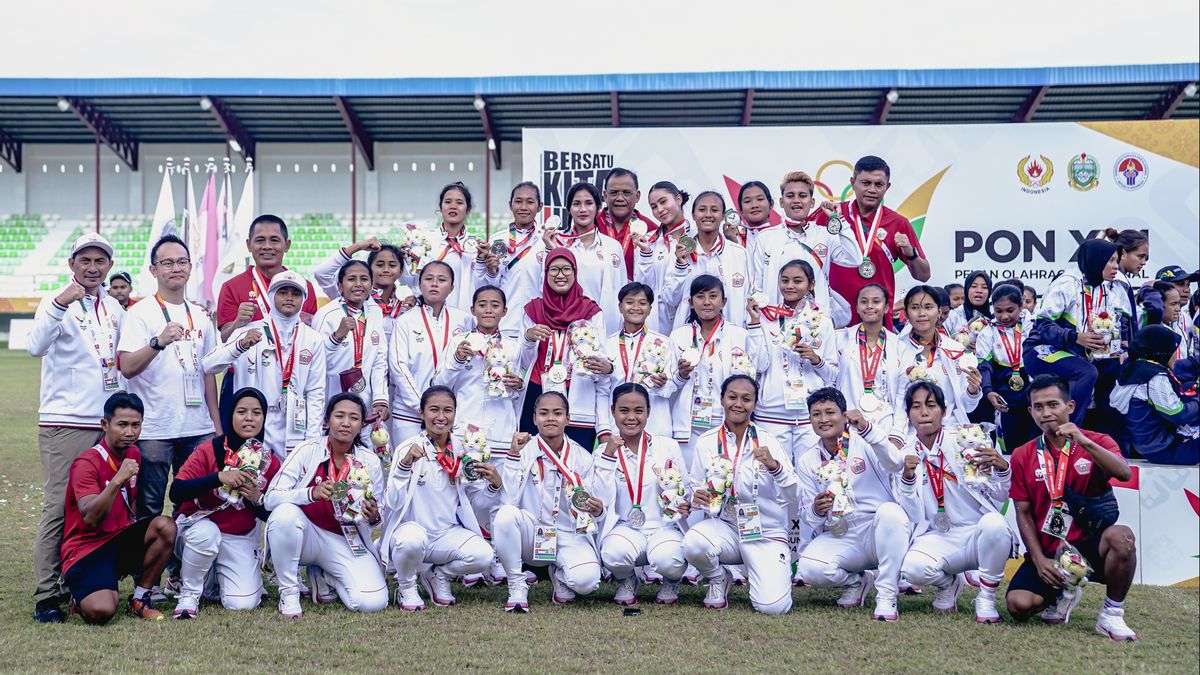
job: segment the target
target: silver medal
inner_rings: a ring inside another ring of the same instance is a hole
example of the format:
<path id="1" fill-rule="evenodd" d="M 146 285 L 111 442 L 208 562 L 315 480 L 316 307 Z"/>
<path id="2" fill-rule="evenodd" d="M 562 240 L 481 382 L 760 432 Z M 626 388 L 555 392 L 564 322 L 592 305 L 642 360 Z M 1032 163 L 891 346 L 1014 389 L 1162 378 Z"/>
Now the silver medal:
<path id="1" fill-rule="evenodd" d="M 857 269 L 860 276 L 865 279 L 869 279 L 875 276 L 876 272 L 876 266 L 871 260 L 863 260 Z"/>
<path id="2" fill-rule="evenodd" d="M 628 521 L 633 528 L 641 528 L 645 523 L 645 515 L 643 510 L 639 507 L 634 507 L 629 514 Z"/>
<path id="3" fill-rule="evenodd" d="M 840 233 L 843 226 L 840 217 L 835 215 L 830 218 L 827 224 L 827 231 L 831 234 L 836 235 Z"/>
<path id="4" fill-rule="evenodd" d="M 503 241 L 497 240 L 491 244 L 490 250 L 492 254 L 496 255 L 502 262 L 508 257 L 508 246 Z"/>
<path id="5" fill-rule="evenodd" d="M 725 518 L 732 519 L 736 518 L 736 503 L 731 499 L 724 504 L 722 511 L 722 516 Z"/>
<path id="6" fill-rule="evenodd" d="M 950 520 L 947 513 L 943 510 L 937 512 L 934 518 L 934 527 L 940 532 L 947 532 L 950 528 Z"/>

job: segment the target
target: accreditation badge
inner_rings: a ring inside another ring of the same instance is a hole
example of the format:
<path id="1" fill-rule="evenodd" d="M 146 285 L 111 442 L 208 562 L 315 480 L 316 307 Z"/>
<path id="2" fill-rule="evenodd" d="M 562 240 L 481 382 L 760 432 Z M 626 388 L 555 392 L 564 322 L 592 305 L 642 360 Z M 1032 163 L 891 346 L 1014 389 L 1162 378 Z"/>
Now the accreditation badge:
<path id="1" fill-rule="evenodd" d="M 551 525 L 540 525 L 535 529 L 533 557 L 534 561 L 545 562 L 555 562 L 557 559 L 557 531 L 555 526 Z"/>
<path id="2" fill-rule="evenodd" d="M 204 404 L 203 378 L 198 372 L 186 372 L 183 377 L 184 398 L 186 406 L 198 406 Z"/>
<path id="3" fill-rule="evenodd" d="M 737 503 L 737 521 L 740 541 L 745 542 L 758 541 L 763 539 L 763 534 L 760 511 L 757 502 Z"/>

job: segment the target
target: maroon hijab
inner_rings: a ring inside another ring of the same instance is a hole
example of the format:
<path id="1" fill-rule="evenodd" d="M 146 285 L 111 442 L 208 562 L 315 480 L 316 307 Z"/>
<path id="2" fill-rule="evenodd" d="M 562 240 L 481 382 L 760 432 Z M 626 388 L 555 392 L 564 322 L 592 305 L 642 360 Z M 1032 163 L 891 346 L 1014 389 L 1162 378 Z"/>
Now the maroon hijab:
<path id="1" fill-rule="evenodd" d="M 563 331 L 574 321 L 589 319 L 601 311 L 600 307 L 591 299 L 585 295 L 578 281 L 578 267 L 575 256 L 569 249 L 561 247 L 552 250 L 548 253 L 543 266 L 542 296 L 529 303 L 524 310 L 535 324 L 545 325 L 556 331 Z M 558 293 L 550 287 L 546 272 L 552 261 L 560 258 L 567 260 L 576 272 L 575 282 L 565 294 Z"/>

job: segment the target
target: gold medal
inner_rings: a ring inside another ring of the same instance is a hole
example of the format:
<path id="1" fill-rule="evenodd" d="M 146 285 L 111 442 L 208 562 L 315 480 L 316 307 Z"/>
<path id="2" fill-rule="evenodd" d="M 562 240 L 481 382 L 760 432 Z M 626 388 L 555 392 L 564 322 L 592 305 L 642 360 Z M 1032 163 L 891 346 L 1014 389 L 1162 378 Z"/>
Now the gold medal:
<path id="1" fill-rule="evenodd" d="M 571 496 L 571 503 L 574 508 L 580 511 L 585 511 L 587 507 L 587 503 L 591 496 L 585 488 L 579 487 L 574 489 L 574 491 Z"/>
<path id="2" fill-rule="evenodd" d="M 1009 386 L 1012 391 L 1017 392 L 1021 391 L 1025 387 L 1025 382 L 1019 371 L 1014 371 L 1009 380 Z"/>

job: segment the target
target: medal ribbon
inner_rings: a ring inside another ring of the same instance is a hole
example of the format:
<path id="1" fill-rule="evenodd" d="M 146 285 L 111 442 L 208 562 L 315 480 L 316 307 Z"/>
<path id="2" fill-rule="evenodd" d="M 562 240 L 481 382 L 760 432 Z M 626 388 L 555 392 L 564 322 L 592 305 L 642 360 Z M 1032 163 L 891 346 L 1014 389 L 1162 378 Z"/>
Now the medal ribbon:
<path id="1" fill-rule="evenodd" d="M 1070 441 L 1065 442 L 1061 452 L 1062 457 L 1056 461 L 1052 451 L 1046 449 L 1045 436 L 1038 438 L 1038 448 L 1043 466 L 1044 481 L 1047 487 L 1053 508 L 1057 511 L 1061 511 L 1063 507 L 1063 496 L 1065 488 L 1067 470 L 1070 463 L 1071 445 Z"/>
<path id="2" fill-rule="evenodd" d="M 723 317 L 718 316 L 714 325 L 708 336 L 705 338 L 702 348 L 698 341 L 698 337 L 699 322 L 693 323 L 693 347 L 700 349 L 702 358 L 706 351 L 709 356 L 713 356 L 715 349 L 715 337 L 722 325 L 723 321 Z"/>
<path id="3" fill-rule="evenodd" d="M 857 206 L 857 200 L 842 203 L 842 211 L 848 221 L 854 224 L 853 230 L 856 240 L 862 251 L 864 261 L 869 261 L 871 247 L 876 241 L 876 235 L 881 223 L 883 208 L 882 204 L 877 207 L 869 230 L 864 241 L 864 230 L 861 218 L 861 214 Z"/>
<path id="4" fill-rule="evenodd" d="M 661 237 L 669 247 L 672 235 L 677 235 L 681 236 L 681 232 L 686 226 L 686 219 L 684 219 L 674 225 L 669 227 L 665 226 L 661 226 L 649 237 L 648 241 L 652 244 Z"/>
<path id="5" fill-rule="evenodd" d="M 381 289 L 375 288 L 371 292 L 371 296 L 376 303 L 381 309 L 385 316 L 394 318 L 399 316 L 402 304 L 395 293 L 393 293 L 391 302 L 383 300 L 383 294 Z"/>
<path id="6" fill-rule="evenodd" d="M 1091 330 L 1091 324 L 1093 308 L 1100 309 L 1103 307 L 1104 297 L 1104 290 L 1102 286 L 1092 287 L 1085 284 L 1083 288 L 1084 322 L 1083 330 L 1087 331 Z"/>
<path id="7" fill-rule="evenodd" d="M 452 439 L 447 438 L 445 449 L 439 452 L 437 456 L 437 462 L 452 480 L 456 476 L 461 465 L 461 459 L 456 457 L 453 452 Z M 436 445 L 430 437 L 430 441 L 436 450 Z"/>
<path id="8" fill-rule="evenodd" d="M 728 455 L 728 442 L 727 435 L 734 435 L 733 431 L 729 430 L 727 426 L 722 426 L 722 432 L 718 437 L 718 449 L 721 455 L 731 460 L 732 464 L 730 493 L 729 498 L 734 500 L 737 490 L 737 476 L 741 457 L 744 453 L 744 444 L 735 448 L 735 452 L 732 458 Z M 760 445 L 755 426 L 751 422 L 747 428 L 746 437 L 751 441 L 753 450 L 757 450 Z"/>
<path id="9" fill-rule="evenodd" d="M 1013 329 L 1015 346 L 1009 342 L 1002 327 L 998 326 L 996 328 L 1006 354 L 1012 367 L 1015 371 L 1019 370 L 1021 365 L 1022 350 L 1022 327 L 1019 322 Z"/>
<path id="10" fill-rule="evenodd" d="M 365 307 L 359 309 L 354 328 L 352 332 L 354 351 L 354 367 L 358 369 L 362 368 L 365 337 L 366 317 Z M 348 303 L 343 300 L 343 309 L 347 317 L 354 316 Z"/>
<path id="11" fill-rule="evenodd" d="M 621 359 L 624 370 L 626 383 L 633 381 L 635 373 L 631 373 L 631 363 L 628 357 L 626 345 L 626 333 L 622 330 L 619 335 L 619 346 Z M 632 363 L 635 368 L 645 339 L 645 329 L 643 328 L 637 333 L 638 337 L 637 345 L 633 355 Z"/>
<path id="12" fill-rule="evenodd" d="M 462 236 L 464 230 L 457 236 L 452 237 L 447 232 L 443 225 L 441 231 L 446 239 L 446 245 L 442 252 L 438 257 L 439 262 L 444 260 L 447 254 L 452 250 L 459 254 L 460 258 L 464 253 L 464 249 L 459 240 Z"/>
<path id="13" fill-rule="evenodd" d="M 864 389 L 867 392 L 873 392 L 879 367 L 885 352 L 886 341 L 881 329 L 876 347 L 872 350 L 867 350 L 865 330 L 861 325 L 856 333 L 859 354 L 860 366 L 862 372 Z"/>
<path id="14" fill-rule="evenodd" d="M 277 355 L 282 366 L 282 390 L 285 395 L 288 391 L 291 383 L 295 360 L 296 344 L 299 332 L 298 327 L 295 327 L 292 337 L 292 343 L 285 361 L 283 351 L 284 345 L 273 321 L 270 321 L 270 327 L 276 347 L 279 351 Z"/>
<path id="15" fill-rule="evenodd" d="M 641 508 L 643 488 L 643 482 L 644 470 L 648 453 L 649 435 L 643 431 L 640 446 L 638 453 L 637 489 L 635 494 L 630 472 L 627 467 L 624 455 L 625 453 L 618 451 L 618 457 L 622 470 L 626 477 L 626 484 L 629 495 L 634 508 Z"/>
<path id="16" fill-rule="evenodd" d="M 114 459 L 108 451 L 106 441 L 103 438 L 94 448 L 107 463 L 115 474 L 118 470 L 118 466 Z M 128 511 L 132 516 L 133 509 L 130 503 L 127 487 L 125 483 L 120 489 L 120 493 Z"/>
<path id="17" fill-rule="evenodd" d="M 929 460 L 928 453 L 924 453 L 922 458 L 930 480 L 930 486 L 935 498 L 938 512 L 944 512 L 945 508 L 944 503 L 944 481 L 947 475 L 945 468 L 945 458 L 941 448 L 942 435 L 941 430 L 933 446 L 938 449 L 938 455 L 939 463 L 936 469 Z"/>
<path id="18" fill-rule="evenodd" d="M 425 330 L 430 339 L 430 346 L 433 353 L 433 360 L 434 370 L 436 371 L 438 367 L 439 354 L 448 345 L 450 319 L 447 308 L 443 307 L 443 339 L 441 345 L 438 345 L 427 314 L 423 303 L 420 308 L 421 315 Z"/>
<path id="19" fill-rule="evenodd" d="M 251 266 L 251 295 L 257 306 L 264 317 L 270 314 L 270 309 L 269 304 L 266 299 L 266 292 L 262 289 L 269 289 L 269 285 L 261 275 L 255 266 Z"/>
<path id="20" fill-rule="evenodd" d="M 156 292 L 154 296 L 161 310 L 165 320 L 169 323 L 172 321 L 167 307 L 160 294 Z M 187 318 L 189 335 L 194 329 L 194 325 L 190 308 L 186 300 L 182 304 L 184 306 Z"/>
<path id="21" fill-rule="evenodd" d="M 548 458 L 569 485 L 573 488 L 581 486 L 581 477 L 577 474 L 570 472 L 566 464 L 569 457 L 570 447 L 570 443 L 564 440 L 564 451 L 561 459 L 554 451 L 544 444 L 540 436 L 538 439 L 538 445 L 544 456 Z"/>
<path id="22" fill-rule="evenodd" d="M 784 306 L 767 305 L 759 308 L 763 317 L 770 321 L 775 321 L 784 318 L 790 318 L 797 313 L 794 309 Z"/>

